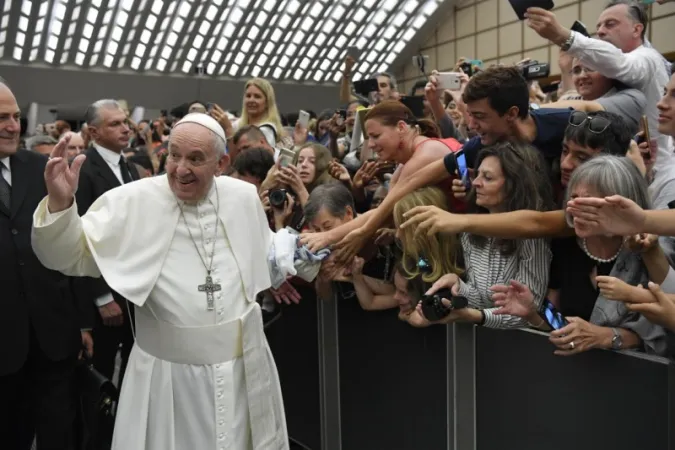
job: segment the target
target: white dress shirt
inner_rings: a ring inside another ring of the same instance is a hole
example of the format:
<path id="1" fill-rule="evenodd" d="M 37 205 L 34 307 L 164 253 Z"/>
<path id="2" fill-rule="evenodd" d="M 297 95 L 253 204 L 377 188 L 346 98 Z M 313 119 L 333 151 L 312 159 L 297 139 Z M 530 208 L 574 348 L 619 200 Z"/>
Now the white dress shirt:
<path id="1" fill-rule="evenodd" d="M 93 145 L 100 155 L 105 161 L 121 184 L 124 184 L 120 166 L 119 164 L 121 154 L 112 151 L 105 148 L 94 142 Z"/>
<path id="2" fill-rule="evenodd" d="M 0 158 L 0 172 L 4 179 L 6 180 L 10 187 L 12 186 L 11 175 L 10 158 L 8 157 L 3 157 L 5 158 Z"/>
<path id="3" fill-rule="evenodd" d="M 119 163 L 121 154 L 107 149 L 94 142 L 93 145 L 94 147 L 110 168 L 115 176 L 119 180 L 120 184 L 124 184 L 120 166 Z M 108 293 L 95 299 L 95 303 L 97 307 L 101 307 L 114 301 L 112 293 Z"/>
<path id="4" fill-rule="evenodd" d="M 658 110 L 656 106 L 663 96 L 664 89 L 670 78 L 666 70 L 661 54 L 653 48 L 642 46 L 628 53 L 624 53 L 612 44 L 598 39 L 586 37 L 574 31 L 574 40 L 568 52 L 572 56 L 579 58 L 584 65 L 608 78 L 617 80 L 633 88 L 641 90 L 645 95 L 647 102 L 645 113 L 648 118 L 651 138 L 658 138 L 659 150 L 655 165 L 658 169 L 673 162 L 673 154 L 668 151 L 669 137 L 658 134 Z"/>

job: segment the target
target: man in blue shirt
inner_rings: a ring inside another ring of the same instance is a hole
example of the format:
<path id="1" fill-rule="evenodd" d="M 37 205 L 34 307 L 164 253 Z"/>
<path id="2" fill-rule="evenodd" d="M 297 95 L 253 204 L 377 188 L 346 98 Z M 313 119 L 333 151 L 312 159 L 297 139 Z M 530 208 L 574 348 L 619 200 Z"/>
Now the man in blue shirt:
<path id="1" fill-rule="evenodd" d="M 464 144 L 463 150 L 469 167 L 473 168 L 478 154 L 482 148 L 500 141 L 511 140 L 529 142 L 543 153 L 547 160 L 553 161 L 560 158 L 564 133 L 569 121 L 571 109 L 530 109 L 528 84 L 517 67 L 494 67 L 473 76 L 466 87 L 462 98 L 467 107 L 469 119 L 468 127 L 478 134 Z M 447 172 L 454 173 L 456 169 L 454 157 L 450 154 L 444 161 Z"/>

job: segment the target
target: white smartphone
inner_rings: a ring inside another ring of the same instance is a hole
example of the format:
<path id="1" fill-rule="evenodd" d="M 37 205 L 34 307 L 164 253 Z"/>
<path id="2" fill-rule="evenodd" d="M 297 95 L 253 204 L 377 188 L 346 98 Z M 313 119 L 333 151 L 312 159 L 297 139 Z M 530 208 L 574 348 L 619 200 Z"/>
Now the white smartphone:
<path id="1" fill-rule="evenodd" d="M 301 126 L 302 127 L 306 129 L 308 128 L 310 119 L 310 114 L 304 110 L 300 110 L 299 113 L 298 121 Z"/>
<path id="2" fill-rule="evenodd" d="M 438 83 L 438 89 L 443 90 L 461 90 L 461 74 L 456 72 L 440 72 L 436 76 Z"/>

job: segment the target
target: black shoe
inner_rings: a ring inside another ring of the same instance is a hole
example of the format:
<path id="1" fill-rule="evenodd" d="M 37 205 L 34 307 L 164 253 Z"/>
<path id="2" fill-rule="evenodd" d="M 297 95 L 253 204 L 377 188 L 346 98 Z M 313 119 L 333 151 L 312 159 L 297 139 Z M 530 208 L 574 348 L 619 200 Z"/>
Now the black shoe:
<path id="1" fill-rule="evenodd" d="M 281 307 L 275 306 L 274 310 L 270 311 L 263 309 L 262 312 L 263 325 L 265 329 L 270 325 L 277 321 L 281 316 Z"/>

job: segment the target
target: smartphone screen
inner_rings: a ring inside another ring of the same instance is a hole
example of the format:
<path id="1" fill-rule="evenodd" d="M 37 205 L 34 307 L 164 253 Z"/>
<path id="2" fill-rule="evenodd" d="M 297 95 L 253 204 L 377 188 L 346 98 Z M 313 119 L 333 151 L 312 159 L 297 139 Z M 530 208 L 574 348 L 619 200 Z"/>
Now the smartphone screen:
<path id="1" fill-rule="evenodd" d="M 548 299 L 544 299 L 540 308 L 540 314 L 542 317 L 549 325 L 552 329 L 556 330 L 560 329 L 564 327 L 569 323 L 559 311 L 555 307 Z"/>
<path id="2" fill-rule="evenodd" d="M 462 182 L 468 191 L 471 187 L 471 180 L 470 180 L 468 167 L 466 162 L 466 158 L 462 150 L 455 153 L 455 158 L 457 166 L 457 170 Z"/>

